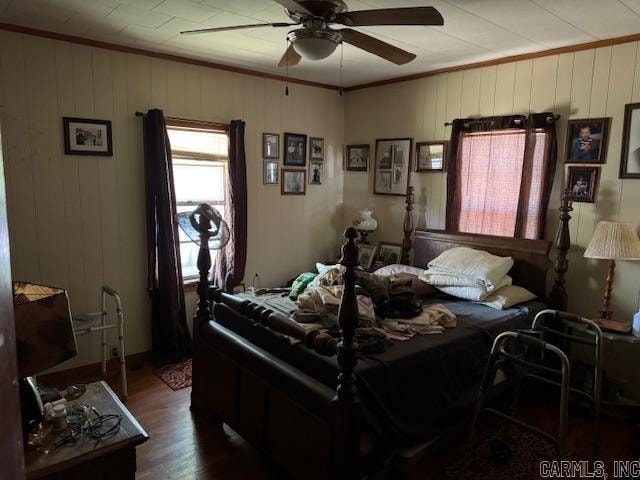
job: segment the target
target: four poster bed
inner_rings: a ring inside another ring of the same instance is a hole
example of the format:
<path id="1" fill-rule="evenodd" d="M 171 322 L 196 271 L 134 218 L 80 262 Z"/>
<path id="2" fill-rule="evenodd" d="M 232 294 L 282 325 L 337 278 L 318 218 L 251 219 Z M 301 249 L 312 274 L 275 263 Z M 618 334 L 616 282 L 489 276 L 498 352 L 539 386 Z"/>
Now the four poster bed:
<path id="1" fill-rule="evenodd" d="M 531 302 L 522 308 L 498 311 L 463 300 L 438 300 L 458 316 L 458 327 L 439 335 L 423 335 L 393 346 L 382 354 L 368 355 L 359 351 L 355 338 L 358 319 L 355 284 L 358 252 L 356 242 L 357 232 L 352 228 L 346 229 L 340 264 L 345 267 L 343 293 L 338 312 L 340 340 L 318 331 L 309 331 L 289 317 L 242 296 L 226 294 L 207 282 L 211 263 L 208 250 L 202 247 L 198 261 L 200 275 L 198 308 L 194 322 L 194 338 L 192 410 L 218 424 L 226 423 L 261 452 L 290 478 L 321 479 L 358 479 L 398 445 L 416 444 L 435 437 L 460 420 L 461 411 L 475 400 L 477 385 L 491 346 L 491 339 L 500 332 L 529 326 L 535 312 L 547 306 L 564 310 L 567 298 L 565 286 L 571 205 L 566 198 L 562 203 L 551 292 L 546 293 L 551 242 L 414 229 L 412 220 L 413 198 L 411 186 L 406 201 L 402 263 L 425 268 L 428 262 L 451 247 L 466 246 L 513 258 L 514 266 L 510 273 L 514 283 L 528 289 L 544 302 Z M 300 344 L 292 344 L 290 337 L 300 340 Z"/>

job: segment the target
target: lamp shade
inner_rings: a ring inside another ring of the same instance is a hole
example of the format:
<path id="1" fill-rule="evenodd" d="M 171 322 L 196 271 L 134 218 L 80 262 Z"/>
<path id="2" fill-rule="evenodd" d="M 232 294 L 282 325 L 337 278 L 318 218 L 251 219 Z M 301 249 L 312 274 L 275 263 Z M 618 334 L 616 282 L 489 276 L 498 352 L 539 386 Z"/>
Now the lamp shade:
<path id="1" fill-rule="evenodd" d="M 640 260 L 640 240 L 633 224 L 629 222 L 622 222 L 600 221 L 597 226 L 591 240 L 584 253 L 584 257 L 597 259 L 620 260 Z"/>
<path id="2" fill-rule="evenodd" d="M 14 282 L 14 301 L 16 336 L 19 375 L 23 377 L 35 375 L 76 355 L 77 349 L 69 303 L 66 291 L 62 289 L 23 282 Z"/>

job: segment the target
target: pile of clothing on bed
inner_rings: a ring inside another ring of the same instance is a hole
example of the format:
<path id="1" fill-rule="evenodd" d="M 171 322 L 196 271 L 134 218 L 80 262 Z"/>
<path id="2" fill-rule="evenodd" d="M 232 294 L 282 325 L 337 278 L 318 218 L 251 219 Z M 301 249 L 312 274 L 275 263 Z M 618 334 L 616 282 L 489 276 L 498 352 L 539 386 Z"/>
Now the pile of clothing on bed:
<path id="1" fill-rule="evenodd" d="M 421 280 L 416 275 L 403 272 L 389 274 L 385 271 L 378 271 L 372 274 L 361 270 L 356 270 L 356 294 L 359 317 L 359 335 L 383 336 L 393 340 L 407 340 L 418 334 L 438 334 L 456 325 L 456 317 L 451 311 L 439 304 L 423 306 L 420 298 L 422 294 L 436 291 Z M 337 315 L 343 288 L 342 272 L 344 268 L 339 265 L 329 266 L 317 264 L 318 274 L 308 272 L 301 275 L 294 281 L 289 298 L 295 301 L 298 308 L 294 315 L 295 320 L 301 323 L 318 325 L 329 330 L 337 328 Z"/>

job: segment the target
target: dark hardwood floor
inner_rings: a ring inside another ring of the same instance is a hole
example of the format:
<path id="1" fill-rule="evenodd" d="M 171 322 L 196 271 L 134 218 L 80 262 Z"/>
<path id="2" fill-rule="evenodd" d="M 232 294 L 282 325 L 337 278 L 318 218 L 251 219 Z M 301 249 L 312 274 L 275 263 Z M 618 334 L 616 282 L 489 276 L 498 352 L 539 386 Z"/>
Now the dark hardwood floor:
<path id="1" fill-rule="evenodd" d="M 176 480 L 195 479 L 199 480 L 270 479 L 282 478 L 257 452 L 226 425 L 223 430 L 211 426 L 189 412 L 190 388 L 173 391 L 154 375 L 151 363 L 145 360 L 129 370 L 129 399 L 126 404 L 150 435 L 150 440 L 137 449 L 138 461 L 138 479 L 145 480 L 171 479 Z M 592 426 L 581 410 L 575 409 L 570 420 L 569 451 L 572 459 L 600 459 L 609 462 L 620 459 L 640 459 L 640 440 L 638 425 L 627 420 L 603 418 L 600 450 L 595 457 L 592 442 Z M 456 462 L 464 439 L 457 437 L 426 454 L 406 478 L 413 480 L 444 479 L 443 472 L 446 466 Z M 523 397 L 521 412 L 524 417 L 551 432 L 555 427 L 555 396 L 533 388 Z M 67 384 L 92 381 L 98 378 L 71 378 L 65 374 L 49 376 L 48 382 L 61 388 Z M 107 380 L 115 392 L 119 391 L 119 375 L 112 375 Z M 394 473 L 389 478 L 399 478 L 399 474 Z"/>

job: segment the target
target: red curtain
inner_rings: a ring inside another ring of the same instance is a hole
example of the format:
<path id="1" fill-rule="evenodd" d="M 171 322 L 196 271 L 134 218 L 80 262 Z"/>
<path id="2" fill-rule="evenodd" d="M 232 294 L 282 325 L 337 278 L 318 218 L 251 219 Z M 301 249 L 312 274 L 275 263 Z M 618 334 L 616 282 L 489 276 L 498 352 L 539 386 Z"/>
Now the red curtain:
<path id="1" fill-rule="evenodd" d="M 526 118 L 522 116 L 496 117 L 484 119 L 467 119 L 454 121 L 449 155 L 447 229 L 451 231 L 512 237 L 541 238 L 544 232 L 544 224 L 555 164 L 555 133 L 554 118 L 552 114 L 536 114 Z"/>

